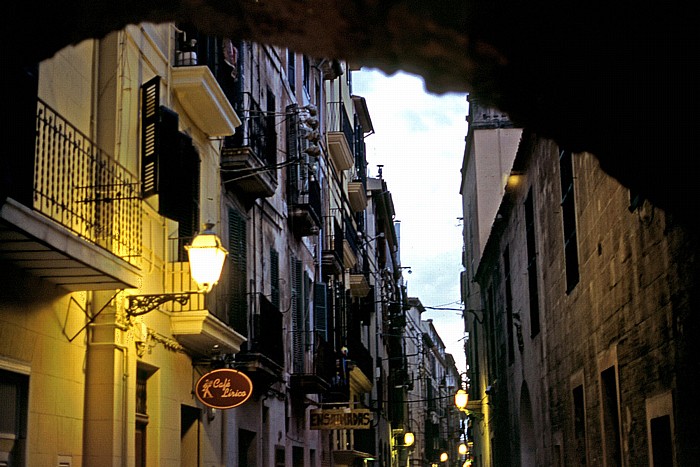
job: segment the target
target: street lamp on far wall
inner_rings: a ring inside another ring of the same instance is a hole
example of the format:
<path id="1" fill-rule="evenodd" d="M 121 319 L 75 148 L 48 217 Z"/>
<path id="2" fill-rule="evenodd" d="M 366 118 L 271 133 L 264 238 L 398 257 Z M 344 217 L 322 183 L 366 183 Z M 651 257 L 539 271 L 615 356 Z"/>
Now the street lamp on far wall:
<path id="1" fill-rule="evenodd" d="M 463 389 L 459 389 L 456 393 L 454 397 L 455 402 L 455 406 L 461 411 L 465 410 L 467 406 L 469 397 L 467 392 Z"/>
<path id="2" fill-rule="evenodd" d="M 409 447 L 413 445 L 415 441 L 415 437 L 413 432 L 409 431 L 404 434 L 404 446 Z"/>

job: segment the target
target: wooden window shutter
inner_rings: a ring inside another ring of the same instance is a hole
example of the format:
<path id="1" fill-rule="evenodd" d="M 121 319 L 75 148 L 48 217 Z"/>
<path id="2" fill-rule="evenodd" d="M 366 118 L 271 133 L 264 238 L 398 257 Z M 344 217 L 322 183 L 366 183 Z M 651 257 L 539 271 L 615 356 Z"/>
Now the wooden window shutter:
<path id="1" fill-rule="evenodd" d="M 244 217 L 234 209 L 229 209 L 228 215 L 229 221 L 229 292 L 230 296 L 229 305 L 229 323 L 237 332 L 246 337 L 248 336 L 247 301 L 247 251 L 246 228 L 246 221 Z"/>
<path id="2" fill-rule="evenodd" d="M 298 132 L 298 120 L 297 105 L 293 104 L 286 107 L 286 140 L 287 162 L 298 161 L 300 154 Z M 288 167 L 287 171 L 288 175 L 287 185 L 289 198 L 292 203 L 296 203 L 300 192 L 300 176 L 298 163 L 291 163 Z"/>
<path id="3" fill-rule="evenodd" d="M 162 146 L 172 147 L 167 154 L 160 158 L 159 214 L 179 222 L 179 237 L 189 240 L 199 231 L 200 160 L 199 155 L 190 137 L 182 132 L 176 132 L 170 137 L 172 142 Z"/>
<path id="4" fill-rule="evenodd" d="M 270 271 L 271 293 L 271 303 L 278 311 L 280 307 L 279 273 L 279 254 L 274 248 L 270 248 Z"/>
<path id="5" fill-rule="evenodd" d="M 141 170 L 141 174 L 142 194 L 144 198 L 156 194 L 158 189 L 158 151 L 160 107 L 159 97 L 160 83 L 160 76 L 156 77 L 143 84 L 141 90 L 141 153 L 142 157 Z"/>
<path id="6" fill-rule="evenodd" d="M 304 335 L 303 290 L 303 270 L 301 261 L 293 258 L 292 263 L 292 326 L 293 330 L 292 335 L 292 350 L 293 372 L 298 374 L 304 372 Z"/>
<path id="7" fill-rule="evenodd" d="M 314 329 L 318 335 L 320 335 L 324 340 L 328 341 L 328 335 L 327 337 L 328 327 L 327 302 L 328 286 L 324 283 L 314 283 Z"/>
<path id="8" fill-rule="evenodd" d="M 310 332 L 311 330 L 311 321 L 310 323 L 311 316 L 310 311 L 312 292 L 312 286 L 313 282 L 310 276 L 305 271 L 304 275 L 303 290 L 303 329 L 304 341 L 306 348 L 310 348 L 311 340 Z"/>

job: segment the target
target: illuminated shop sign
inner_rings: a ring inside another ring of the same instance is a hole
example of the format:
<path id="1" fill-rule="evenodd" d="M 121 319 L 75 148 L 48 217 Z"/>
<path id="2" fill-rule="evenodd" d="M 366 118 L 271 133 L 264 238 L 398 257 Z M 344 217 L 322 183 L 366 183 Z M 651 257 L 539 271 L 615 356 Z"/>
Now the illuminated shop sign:
<path id="1" fill-rule="evenodd" d="M 320 409 L 320 410 L 310 410 L 310 428 L 315 430 L 334 429 L 369 429 L 372 421 L 372 415 L 369 409 Z"/>
<path id="2" fill-rule="evenodd" d="M 207 406 L 220 409 L 229 409 L 240 405 L 246 402 L 252 394 L 253 387 L 252 382 L 248 376 L 241 372 L 233 369 L 217 369 L 203 375 L 198 381 L 195 388 L 195 392 L 198 399 Z"/>

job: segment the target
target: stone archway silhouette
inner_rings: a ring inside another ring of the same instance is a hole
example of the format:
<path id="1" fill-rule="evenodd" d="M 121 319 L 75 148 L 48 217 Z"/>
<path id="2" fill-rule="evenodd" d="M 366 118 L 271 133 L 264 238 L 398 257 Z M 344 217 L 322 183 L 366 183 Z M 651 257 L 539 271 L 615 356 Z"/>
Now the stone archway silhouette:
<path id="1" fill-rule="evenodd" d="M 128 2 L 63 0 L 53 2 L 31 0 L 12 3 L 5 15 L 3 81 L 9 81 L 16 70 L 50 57 L 63 48 L 141 22 L 171 22 L 185 19 L 211 33 L 293 48 L 313 56 L 345 59 L 392 73 L 399 69 L 422 76 L 431 92 L 464 91 L 477 95 L 483 104 L 506 111 L 513 121 L 574 151 L 589 151 L 598 157 L 604 170 L 628 187 L 639 191 L 660 207 L 673 211 L 678 219 L 693 220 L 694 214 L 687 206 L 700 192 L 695 176 L 700 165 L 696 152 L 699 57 L 693 10 L 689 4 L 667 4 L 653 8 L 636 7 L 631 17 L 628 4 L 597 1 L 577 3 L 542 0 L 531 4 L 516 1 L 448 0 L 437 2 L 410 0 L 303 0 L 141 0 Z M 12 106 L 4 108 L 5 123 L 12 123 Z M 12 86 L 5 86 L 4 103 L 12 101 Z"/>

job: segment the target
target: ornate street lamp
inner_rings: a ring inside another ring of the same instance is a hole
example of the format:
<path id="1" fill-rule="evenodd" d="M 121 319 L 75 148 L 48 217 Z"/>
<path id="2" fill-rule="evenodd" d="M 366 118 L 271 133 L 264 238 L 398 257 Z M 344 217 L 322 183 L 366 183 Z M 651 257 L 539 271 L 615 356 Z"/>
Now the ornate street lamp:
<path id="1" fill-rule="evenodd" d="M 199 287 L 199 292 L 208 293 L 219 280 L 225 259 L 228 253 L 221 243 L 220 239 L 213 231 L 213 224 L 207 224 L 205 230 L 196 236 L 193 240 L 191 244 L 185 247 L 188 253 L 190 268 L 192 279 L 196 282 Z"/>
<path id="2" fill-rule="evenodd" d="M 213 231 L 213 224 L 207 223 L 203 231 L 194 238 L 191 244 L 185 247 L 188 253 L 191 277 L 198 286 L 198 290 L 167 294 L 158 294 L 136 295 L 129 296 L 126 311 L 129 316 L 138 316 L 146 314 L 164 303 L 175 302 L 184 305 L 188 303 L 191 295 L 201 293 L 209 293 L 219 280 L 225 259 L 228 253 L 222 244 L 219 238 Z"/>
<path id="3" fill-rule="evenodd" d="M 463 389 L 459 389 L 456 393 L 454 397 L 456 407 L 461 411 L 465 411 L 467 406 L 469 397 L 467 392 Z"/>

